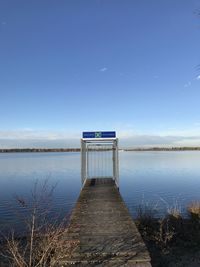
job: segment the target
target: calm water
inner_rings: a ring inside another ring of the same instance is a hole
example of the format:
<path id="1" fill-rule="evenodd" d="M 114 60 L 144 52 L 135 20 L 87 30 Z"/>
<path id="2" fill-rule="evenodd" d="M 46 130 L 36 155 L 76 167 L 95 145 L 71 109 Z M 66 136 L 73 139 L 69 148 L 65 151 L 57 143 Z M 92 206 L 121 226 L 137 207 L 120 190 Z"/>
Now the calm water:
<path id="1" fill-rule="evenodd" d="M 136 208 L 140 204 L 144 204 L 157 208 L 160 214 L 164 213 L 171 206 L 178 205 L 185 213 L 185 206 L 190 202 L 194 200 L 200 200 L 200 152 L 185 152 L 120 152 L 120 191 L 133 216 Z M 14 195 L 29 196 L 36 180 L 42 181 L 48 177 L 50 185 L 57 184 L 54 194 L 54 203 L 53 207 L 56 212 L 66 214 L 69 212 L 75 203 L 80 191 L 81 186 L 80 175 L 80 153 L 11 153 L 7 154 L 0 154 L 0 226 L 2 230 L 6 226 L 10 226 L 17 222 L 15 211 Z"/>

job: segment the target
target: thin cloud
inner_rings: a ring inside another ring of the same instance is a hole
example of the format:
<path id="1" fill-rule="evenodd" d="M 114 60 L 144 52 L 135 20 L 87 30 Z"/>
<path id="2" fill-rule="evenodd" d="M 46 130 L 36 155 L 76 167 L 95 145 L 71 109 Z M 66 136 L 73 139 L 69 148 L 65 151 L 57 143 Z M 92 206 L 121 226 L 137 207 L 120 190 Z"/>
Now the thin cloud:
<path id="1" fill-rule="evenodd" d="M 185 89 L 186 88 L 191 86 L 193 84 L 189 81 L 185 84 L 184 85 Z"/>
<path id="2" fill-rule="evenodd" d="M 109 69 L 105 67 L 103 68 L 101 68 L 100 71 L 103 72 L 107 71 Z"/>
<path id="3" fill-rule="evenodd" d="M 57 140 L 77 138 L 80 137 L 75 133 L 64 132 L 48 131 L 40 131 L 25 129 L 21 129 L 23 130 L 17 130 L 9 131 L 3 130 L 5 131 L 0 131 L 0 139 L 9 140 Z"/>
<path id="4" fill-rule="evenodd" d="M 196 79 L 199 80 L 200 80 L 200 75 L 198 75 Z"/>
<path id="5" fill-rule="evenodd" d="M 122 77 L 125 77 L 126 78 L 130 76 L 124 73 L 120 73 L 118 74 Z"/>

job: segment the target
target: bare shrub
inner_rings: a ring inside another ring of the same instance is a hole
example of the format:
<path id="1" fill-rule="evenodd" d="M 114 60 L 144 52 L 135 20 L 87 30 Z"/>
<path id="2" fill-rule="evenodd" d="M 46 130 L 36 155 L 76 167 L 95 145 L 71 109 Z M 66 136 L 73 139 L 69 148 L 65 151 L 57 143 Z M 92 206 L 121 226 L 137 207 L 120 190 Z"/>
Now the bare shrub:
<path id="1" fill-rule="evenodd" d="M 151 205 L 148 203 L 144 203 L 140 205 L 136 208 L 136 216 L 137 220 L 144 222 L 147 221 L 145 222 L 151 221 L 154 217 L 155 219 L 155 216 L 157 212 L 157 205 Z"/>
<path id="2" fill-rule="evenodd" d="M 169 211 L 168 209 L 168 214 L 162 218 L 156 218 L 157 208 L 157 206 L 153 205 L 151 206 L 147 204 L 148 205 L 139 205 L 137 208 L 137 225 L 140 232 L 145 241 L 149 242 L 153 242 L 158 245 L 158 247 L 162 250 L 166 250 L 169 245 L 173 240 L 176 234 L 176 230 L 179 219 L 176 218 L 181 218 L 180 215 L 179 209 L 175 207 L 172 207 Z"/>
<path id="3" fill-rule="evenodd" d="M 47 267 L 54 266 L 61 256 L 63 247 L 65 247 L 65 255 L 68 253 L 72 253 L 78 244 L 78 240 L 70 240 L 66 241 L 62 236 L 68 231 L 67 226 L 67 219 L 65 218 L 60 221 L 56 217 L 52 218 L 52 214 L 51 210 L 53 193 L 55 186 L 49 187 L 48 184 L 48 180 L 47 180 L 41 185 L 36 182 L 32 191 L 30 199 L 26 199 L 22 197 L 16 196 L 16 200 L 22 212 L 21 218 L 25 229 L 24 238 L 17 238 L 14 232 L 6 239 L 5 251 L 3 255 L 9 262 L 9 266 L 18 267 Z"/>
<path id="4" fill-rule="evenodd" d="M 150 205 L 147 203 L 143 204 L 145 205 L 139 205 L 136 210 L 136 224 L 141 234 L 144 239 L 149 241 L 151 240 L 155 240 L 155 234 L 159 226 L 158 227 L 158 222 L 155 218 L 156 210 L 156 208 L 151 205 Z"/>
<path id="5" fill-rule="evenodd" d="M 175 228 L 171 222 L 170 218 L 166 217 L 167 218 L 160 219 L 159 222 L 159 227 L 157 231 L 155 233 L 155 240 L 158 244 L 162 250 L 167 248 L 169 244 L 173 239 L 175 235 Z"/>

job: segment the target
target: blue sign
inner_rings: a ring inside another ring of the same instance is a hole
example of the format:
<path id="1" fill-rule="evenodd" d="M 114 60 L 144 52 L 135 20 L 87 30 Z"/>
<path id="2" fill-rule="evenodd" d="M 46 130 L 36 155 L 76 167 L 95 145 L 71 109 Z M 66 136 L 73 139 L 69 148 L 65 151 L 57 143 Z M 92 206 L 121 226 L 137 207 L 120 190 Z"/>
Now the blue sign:
<path id="1" fill-rule="evenodd" d="M 96 132 L 83 132 L 83 138 L 116 138 L 116 132 L 114 131 L 100 131 Z"/>

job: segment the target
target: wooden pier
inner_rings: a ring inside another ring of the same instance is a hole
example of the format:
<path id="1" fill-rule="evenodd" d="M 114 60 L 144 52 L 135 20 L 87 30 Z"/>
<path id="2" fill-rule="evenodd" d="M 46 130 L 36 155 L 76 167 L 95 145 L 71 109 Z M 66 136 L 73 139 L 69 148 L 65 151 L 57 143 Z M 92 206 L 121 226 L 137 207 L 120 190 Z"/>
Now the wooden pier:
<path id="1" fill-rule="evenodd" d="M 59 261 L 58 266 L 67 266 L 71 265 L 78 266 L 110 266 L 122 266 L 145 267 L 150 267 L 150 257 L 146 247 L 135 225 L 123 200 L 113 179 L 104 179 L 87 179 L 72 213 L 68 230 L 63 238 L 68 242 L 77 240 L 76 247 L 71 254 L 66 251 L 66 253 Z"/>

